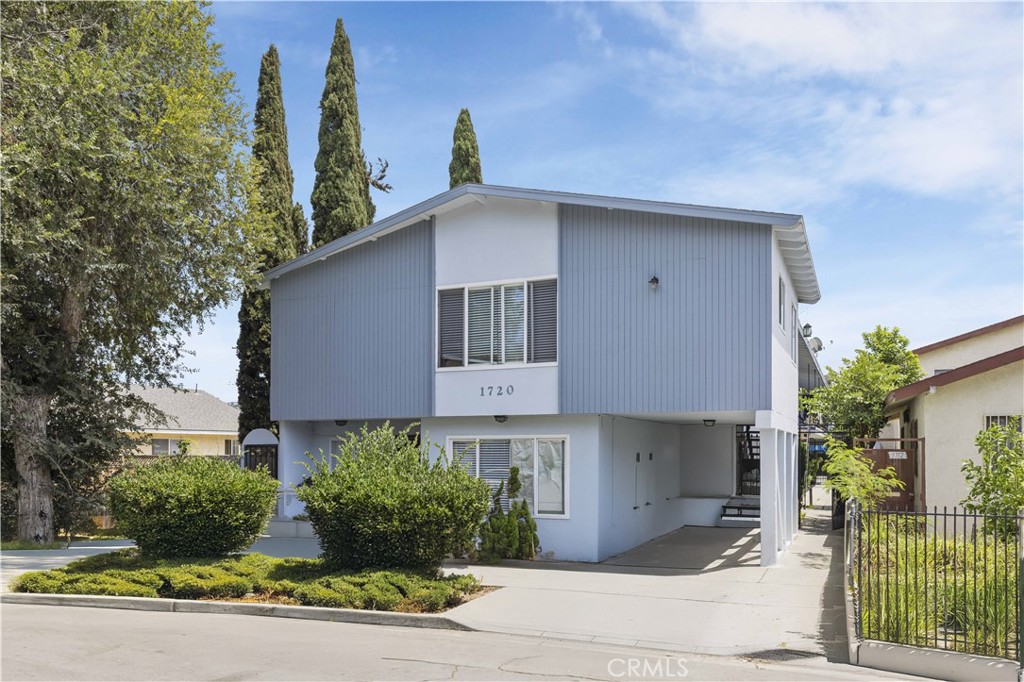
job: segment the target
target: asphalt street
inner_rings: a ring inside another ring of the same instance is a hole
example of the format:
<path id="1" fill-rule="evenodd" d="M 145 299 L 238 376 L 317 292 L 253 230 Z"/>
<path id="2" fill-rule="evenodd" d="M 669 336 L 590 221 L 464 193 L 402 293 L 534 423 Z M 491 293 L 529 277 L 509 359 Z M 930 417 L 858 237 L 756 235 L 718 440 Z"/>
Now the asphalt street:
<path id="1" fill-rule="evenodd" d="M 145 612 L 104 609 L 4 604 L 0 609 L 3 680 L 565 680 L 837 680 L 898 679 L 898 676 L 827 662 L 822 656 L 788 661 L 766 661 L 698 655 L 682 655 L 631 647 L 493 633 L 386 627 L 233 615 Z"/>

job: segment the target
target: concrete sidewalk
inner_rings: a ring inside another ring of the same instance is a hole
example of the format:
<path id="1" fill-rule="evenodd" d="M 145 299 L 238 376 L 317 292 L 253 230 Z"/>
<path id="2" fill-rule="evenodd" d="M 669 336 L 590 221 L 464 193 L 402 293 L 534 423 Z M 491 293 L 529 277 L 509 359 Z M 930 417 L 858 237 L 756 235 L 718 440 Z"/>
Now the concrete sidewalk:
<path id="1" fill-rule="evenodd" d="M 494 566 L 469 565 L 452 570 L 477 574 L 486 585 L 502 585 L 502 589 L 449 611 L 449 617 L 474 629 L 720 655 L 744 655 L 779 660 L 825 656 L 831 661 L 846 662 L 842 578 L 841 533 L 828 530 L 828 511 L 809 509 L 805 525 L 777 567 L 764 568 L 746 561 L 704 570 L 621 566 L 622 559 L 600 565 L 540 562 Z M 758 548 L 742 548 L 745 556 Z"/>

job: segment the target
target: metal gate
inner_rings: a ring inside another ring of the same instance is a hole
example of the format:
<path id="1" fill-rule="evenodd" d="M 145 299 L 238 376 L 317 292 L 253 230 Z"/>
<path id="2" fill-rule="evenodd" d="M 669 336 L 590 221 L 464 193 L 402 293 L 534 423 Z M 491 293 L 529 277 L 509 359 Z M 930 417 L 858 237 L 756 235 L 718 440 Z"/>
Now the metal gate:
<path id="1" fill-rule="evenodd" d="M 266 444 L 255 445 L 245 446 L 243 457 L 243 466 L 248 469 L 255 470 L 261 465 L 266 465 L 270 473 L 273 478 L 278 478 L 278 445 Z"/>

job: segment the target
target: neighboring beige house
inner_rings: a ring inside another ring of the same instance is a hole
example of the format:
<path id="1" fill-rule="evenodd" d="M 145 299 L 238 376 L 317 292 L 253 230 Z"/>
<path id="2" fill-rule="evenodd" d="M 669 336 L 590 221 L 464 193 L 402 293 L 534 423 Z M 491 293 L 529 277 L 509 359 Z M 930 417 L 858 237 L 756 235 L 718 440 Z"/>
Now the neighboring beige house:
<path id="1" fill-rule="evenodd" d="M 138 456 L 146 457 L 179 454 L 182 440 L 190 441 L 189 454 L 208 456 L 238 456 L 238 427 L 239 409 L 204 391 L 187 389 L 153 388 L 134 386 L 132 391 L 164 413 L 166 417 L 162 422 L 144 425 L 143 432 L 150 439 L 139 446 Z"/>
<path id="2" fill-rule="evenodd" d="M 890 419 L 885 435 L 893 434 L 903 438 L 925 438 L 925 451 L 915 478 L 915 504 L 916 508 L 958 506 L 968 493 L 960 467 L 965 459 L 979 460 L 975 440 L 977 433 L 994 423 L 1005 424 L 1008 418 L 1024 414 L 1024 315 L 915 349 L 925 373 L 925 379 L 892 391 L 886 399 L 886 414 Z"/>

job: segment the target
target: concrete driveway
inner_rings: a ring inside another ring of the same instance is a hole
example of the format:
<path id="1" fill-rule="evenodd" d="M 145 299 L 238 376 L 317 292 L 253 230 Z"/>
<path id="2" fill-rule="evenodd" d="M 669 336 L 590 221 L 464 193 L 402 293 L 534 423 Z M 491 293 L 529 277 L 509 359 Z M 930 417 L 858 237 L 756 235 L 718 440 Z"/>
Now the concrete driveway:
<path id="1" fill-rule="evenodd" d="M 468 626 L 482 630 L 647 647 L 695 653 L 750 656 L 781 660 L 826 656 L 831 661 L 846 662 L 842 576 L 841 534 L 830 532 L 827 510 L 809 510 L 806 529 L 800 532 L 778 566 L 763 569 L 757 563 L 756 529 L 683 529 L 602 564 L 539 562 L 488 566 L 468 565 L 453 570 L 477 574 L 485 584 L 503 586 L 501 590 L 453 609 L 448 616 Z"/>

